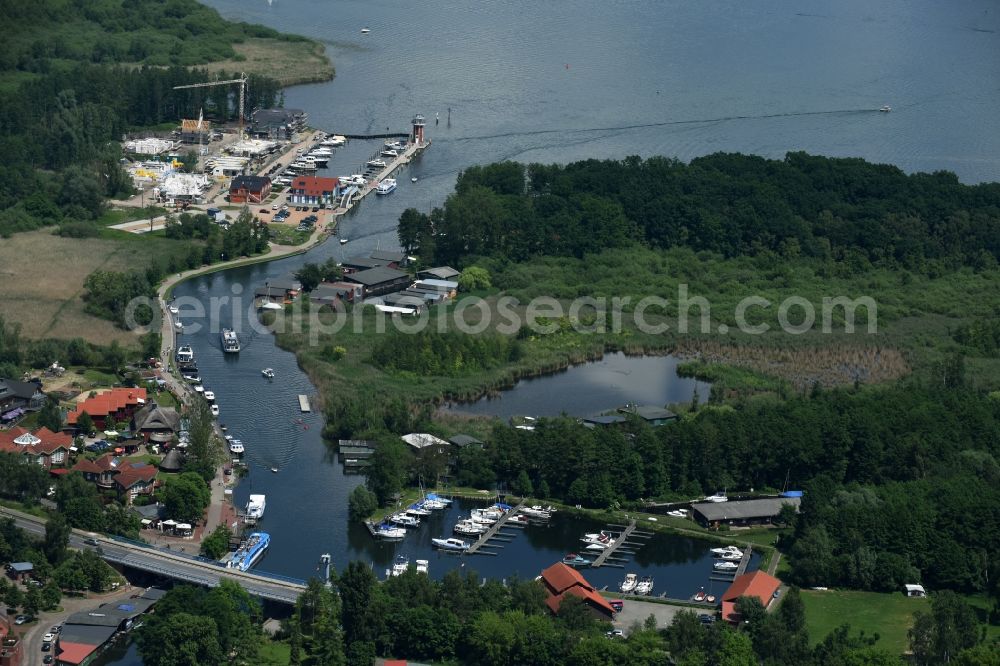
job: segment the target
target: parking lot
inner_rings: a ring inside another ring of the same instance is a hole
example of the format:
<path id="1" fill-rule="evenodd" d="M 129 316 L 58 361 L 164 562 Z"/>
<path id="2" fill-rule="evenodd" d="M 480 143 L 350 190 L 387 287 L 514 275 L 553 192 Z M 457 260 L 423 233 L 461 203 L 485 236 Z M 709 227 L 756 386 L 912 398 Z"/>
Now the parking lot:
<path id="1" fill-rule="evenodd" d="M 332 212 L 320 206 L 305 206 L 287 205 L 287 208 L 283 208 L 280 198 L 278 210 L 273 208 L 274 204 L 260 207 L 256 211 L 259 218 L 268 223 L 280 223 L 293 228 L 302 226 L 304 223 L 308 225 L 308 229 L 312 229 L 318 224 L 326 222 Z"/>
<path id="2" fill-rule="evenodd" d="M 628 595 L 624 600 L 622 611 L 617 613 L 612 625 L 617 629 L 622 629 L 627 636 L 633 624 L 637 623 L 641 625 L 651 615 L 655 616 L 658 629 L 663 629 L 671 624 L 675 615 L 683 611 L 694 611 L 700 614 L 714 614 L 715 609 L 707 606 L 703 609 L 672 605 L 642 600 Z"/>

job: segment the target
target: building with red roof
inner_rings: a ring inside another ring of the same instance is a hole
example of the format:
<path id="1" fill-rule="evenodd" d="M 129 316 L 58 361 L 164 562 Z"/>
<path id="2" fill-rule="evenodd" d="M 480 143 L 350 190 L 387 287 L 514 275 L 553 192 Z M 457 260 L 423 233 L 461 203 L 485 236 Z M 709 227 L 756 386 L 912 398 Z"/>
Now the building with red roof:
<path id="1" fill-rule="evenodd" d="M 582 599 L 591 610 L 602 619 L 611 619 L 614 615 L 614 610 L 606 599 L 597 592 L 576 569 L 559 562 L 542 571 L 541 576 L 541 581 L 546 590 L 546 604 L 553 614 L 557 614 L 564 598 L 569 595 Z"/>
<path id="2" fill-rule="evenodd" d="M 229 196 L 230 203 L 262 203 L 268 197 L 271 192 L 271 182 L 270 178 L 266 176 L 246 175 L 240 175 L 233 178 L 230 185 Z"/>
<path id="3" fill-rule="evenodd" d="M 103 430 L 119 422 L 130 422 L 136 410 L 145 404 L 147 395 L 144 388 L 119 388 L 111 389 L 78 403 L 76 408 L 67 415 L 64 430 L 75 431 L 78 417 L 84 412 L 89 414 L 98 430 Z"/>
<path id="4" fill-rule="evenodd" d="M 736 577 L 731 585 L 722 596 L 722 616 L 725 621 L 735 624 L 739 622 L 739 616 L 735 608 L 736 601 L 741 597 L 757 597 L 766 609 L 774 599 L 774 593 L 781 587 L 781 582 L 777 579 L 762 571 L 758 570 Z"/>
<path id="5" fill-rule="evenodd" d="M 99 489 L 115 491 L 126 504 L 130 504 L 139 494 L 152 494 L 155 488 L 157 467 L 144 462 L 123 460 L 110 453 L 93 460 L 82 458 L 71 469 L 81 473 L 85 479 L 97 485 Z"/>
<path id="6" fill-rule="evenodd" d="M 288 198 L 290 202 L 300 204 L 309 204 L 313 205 L 334 203 L 339 183 L 337 178 L 309 176 L 300 176 L 293 179 L 288 191 Z"/>
<path id="7" fill-rule="evenodd" d="M 17 454 L 25 456 L 26 461 L 36 463 L 48 469 L 54 467 L 61 467 L 67 464 L 70 448 L 73 444 L 73 439 L 70 435 L 63 433 L 56 433 L 44 427 L 40 428 L 33 433 L 23 428 L 16 427 L 5 431 L 0 431 L 0 451 Z"/>

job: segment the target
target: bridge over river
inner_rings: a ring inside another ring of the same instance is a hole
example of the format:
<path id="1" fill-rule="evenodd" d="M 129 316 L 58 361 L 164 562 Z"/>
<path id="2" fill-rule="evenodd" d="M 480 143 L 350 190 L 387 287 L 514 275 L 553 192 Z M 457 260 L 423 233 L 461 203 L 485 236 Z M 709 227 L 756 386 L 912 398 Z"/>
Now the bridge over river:
<path id="1" fill-rule="evenodd" d="M 73 529 L 69 539 L 69 547 L 80 550 L 95 550 L 106 562 L 143 571 L 180 581 L 215 588 L 225 579 L 235 581 L 250 594 L 270 601 L 292 605 L 306 588 L 306 581 L 260 572 L 241 572 L 237 569 L 231 569 L 214 560 L 157 547 L 135 541 L 113 537 L 104 537 Z M 17 526 L 34 535 L 44 537 L 46 519 L 10 509 L 0 507 L 0 516 L 13 518 Z"/>

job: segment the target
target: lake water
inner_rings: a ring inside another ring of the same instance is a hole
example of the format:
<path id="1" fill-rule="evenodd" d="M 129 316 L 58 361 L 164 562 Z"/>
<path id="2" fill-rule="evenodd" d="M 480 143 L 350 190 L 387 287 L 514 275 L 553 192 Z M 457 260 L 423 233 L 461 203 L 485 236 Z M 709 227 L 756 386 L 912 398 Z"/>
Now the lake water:
<path id="1" fill-rule="evenodd" d="M 601 360 L 570 367 L 564 371 L 546 376 L 521 380 L 512 388 L 494 397 L 486 397 L 471 403 L 452 403 L 445 411 L 507 418 L 518 415 L 539 416 L 558 416 L 562 414 L 580 417 L 602 413 L 630 403 L 660 405 L 691 402 L 696 391 L 700 401 L 708 400 L 710 388 L 708 383 L 677 376 L 676 369 L 680 360 L 671 356 L 630 356 L 618 352 L 605 354 Z"/>
<path id="2" fill-rule="evenodd" d="M 469 165 L 507 159 L 546 162 L 661 154 L 686 159 L 718 151 L 742 151 L 776 158 L 791 150 L 893 163 L 908 171 L 954 170 L 964 182 L 1000 181 L 1000 13 L 992 0 L 933 1 L 779 0 L 766 3 L 662 1 L 596 2 L 583 0 L 407 3 L 400 0 L 321 2 L 308 0 L 208 0 L 227 17 L 259 23 L 324 40 L 339 72 L 336 81 L 287 90 L 286 106 L 307 109 L 314 127 L 342 133 L 405 131 L 414 112 L 426 115 L 432 146 L 400 174 L 400 188 L 390 197 L 371 197 L 344 221 L 341 232 L 350 244 L 326 243 L 301 257 L 209 275 L 180 286 L 177 295 L 230 295 L 236 285 L 251 289 L 311 261 L 397 247 L 395 224 L 402 209 L 438 206 L 451 191 L 458 172 Z M 272 338 L 243 332 L 245 348 L 238 358 L 223 358 L 216 333 L 191 335 L 206 385 L 217 393 L 222 419 L 247 445 L 252 474 L 236 491 L 241 503 L 252 491 L 268 494 L 268 511 L 262 526 L 273 534 L 272 547 L 260 568 L 298 577 L 313 575 L 320 553 L 330 552 L 338 569 L 357 558 L 384 569 L 397 549 L 417 558 L 439 530 L 435 524 L 397 547 L 373 543 L 358 525 L 347 528 L 346 497 L 361 478 L 345 475 L 320 439 L 321 415 L 299 416 L 294 395 L 314 392 L 292 355 L 275 348 Z M 558 525 L 518 536 L 501 557 L 474 558 L 474 568 L 490 576 L 533 575 L 575 546 L 582 524 L 563 530 Z M 669 593 L 691 591 L 703 578 L 704 547 L 673 536 L 638 553 L 635 564 L 654 568 Z M 354 173 L 378 145 L 355 141 L 335 154 L 329 173 Z M 430 557 L 432 576 L 458 564 L 456 558 Z M 595 583 L 614 582 L 621 570 L 596 571 Z M 261 367 L 274 367 L 279 377 L 269 385 L 259 375 Z M 515 393 L 532 390 L 528 381 L 500 401 L 507 407 Z M 894 107 L 889 115 L 874 111 L 885 103 Z"/>

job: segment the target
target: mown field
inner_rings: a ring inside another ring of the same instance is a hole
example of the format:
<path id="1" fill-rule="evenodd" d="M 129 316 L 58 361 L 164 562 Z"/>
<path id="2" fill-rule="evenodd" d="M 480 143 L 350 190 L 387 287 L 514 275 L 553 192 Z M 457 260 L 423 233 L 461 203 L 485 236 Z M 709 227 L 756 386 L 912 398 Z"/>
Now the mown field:
<path id="1" fill-rule="evenodd" d="M 24 335 L 30 338 L 82 338 L 92 343 L 105 345 L 114 340 L 130 345 L 136 344 L 134 335 L 117 327 L 110 321 L 95 317 L 85 312 L 83 280 L 94 270 L 113 270 L 142 269 L 155 259 L 165 260 L 171 252 L 183 256 L 186 252 L 186 245 L 152 235 L 137 236 L 121 232 L 105 231 L 105 238 L 73 239 L 53 235 L 50 230 L 44 229 L 14 235 L 0 243 L 0 272 L 5 284 L 5 295 L 0 301 L 0 312 L 7 321 L 20 324 Z"/>
<path id="2" fill-rule="evenodd" d="M 233 45 L 237 58 L 210 63 L 204 67 L 209 71 L 230 73 L 240 71 L 269 77 L 286 86 L 330 80 L 335 75 L 334 67 L 325 55 L 325 47 L 321 44 L 309 41 L 290 41 L 268 38 L 253 38 Z"/>
<path id="3" fill-rule="evenodd" d="M 863 630 L 869 635 L 876 633 L 881 637 L 876 645 L 900 655 L 909 649 L 907 632 L 912 625 L 913 613 L 919 610 L 929 612 L 930 604 L 928 598 L 908 598 L 899 593 L 884 593 L 849 591 L 824 591 L 802 590 L 801 595 L 806 611 L 806 624 L 811 642 L 815 645 L 833 630 L 842 624 L 849 624 L 854 632 Z"/>

